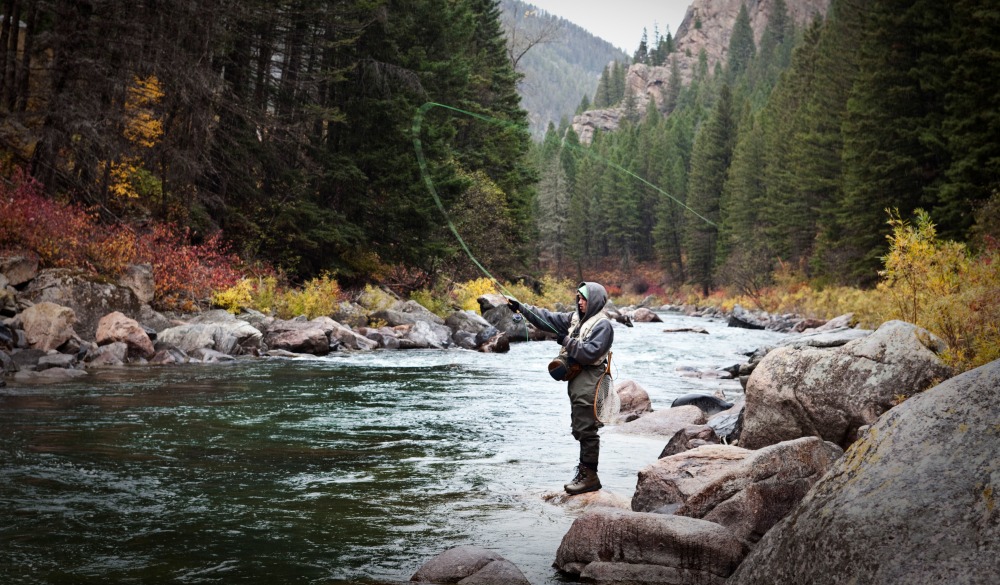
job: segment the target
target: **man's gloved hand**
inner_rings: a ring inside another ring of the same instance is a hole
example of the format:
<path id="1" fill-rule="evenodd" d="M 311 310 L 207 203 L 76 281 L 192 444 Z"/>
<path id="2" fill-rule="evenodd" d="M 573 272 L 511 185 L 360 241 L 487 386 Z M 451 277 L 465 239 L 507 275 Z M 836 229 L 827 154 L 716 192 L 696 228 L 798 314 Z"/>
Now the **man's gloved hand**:
<path id="1" fill-rule="evenodd" d="M 563 346 L 566 339 L 567 335 L 562 333 L 558 333 L 556 337 L 556 339 L 557 343 L 561 346 Z"/>
<path id="2" fill-rule="evenodd" d="M 511 309 L 515 312 L 519 312 L 521 308 L 520 304 L 517 300 L 510 297 L 505 297 Z"/>

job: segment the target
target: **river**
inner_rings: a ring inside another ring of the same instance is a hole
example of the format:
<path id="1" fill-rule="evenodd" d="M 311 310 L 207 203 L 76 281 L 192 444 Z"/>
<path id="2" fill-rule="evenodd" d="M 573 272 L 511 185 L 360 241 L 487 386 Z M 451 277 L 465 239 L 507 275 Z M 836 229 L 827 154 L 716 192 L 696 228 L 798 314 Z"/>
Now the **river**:
<path id="1" fill-rule="evenodd" d="M 375 351 L 305 359 L 254 359 L 227 364 L 109 369 L 62 385 L 0 388 L 0 583 L 394 583 L 406 581 L 424 561 L 455 545 L 472 544 L 495 550 L 516 564 L 534 585 L 569 582 L 551 567 L 558 546 L 577 513 L 545 502 L 542 498 L 571 479 L 578 451 L 569 431 L 569 410 L 565 384 L 549 379 L 545 366 L 558 350 L 554 342 L 515 343 L 508 354 L 484 354 L 461 350 Z M 723 322 L 663 314 L 664 322 L 615 327 L 614 361 L 618 381 L 634 379 L 648 391 L 655 409 L 666 408 L 675 397 L 694 391 L 710 393 L 721 386 L 731 398 L 740 390 L 737 382 L 682 377 L 678 367 L 725 367 L 745 360 L 743 353 L 783 338 L 777 333 L 729 328 Z M 667 439 L 624 435 L 603 429 L 600 476 L 606 489 L 629 499 L 634 491 L 637 471 L 657 458 Z M 664 328 L 704 327 L 710 334 L 664 333 Z"/>

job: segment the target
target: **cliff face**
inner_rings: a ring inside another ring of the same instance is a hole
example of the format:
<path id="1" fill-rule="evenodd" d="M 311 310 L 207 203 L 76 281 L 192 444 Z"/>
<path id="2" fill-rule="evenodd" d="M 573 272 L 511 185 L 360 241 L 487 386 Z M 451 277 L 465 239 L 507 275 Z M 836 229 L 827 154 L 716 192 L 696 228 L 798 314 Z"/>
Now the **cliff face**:
<path id="1" fill-rule="evenodd" d="M 756 43 L 760 42 L 763 32 L 773 13 L 775 0 L 693 0 L 682 23 L 675 34 L 676 51 L 671 58 L 677 58 L 684 84 L 689 82 L 697 66 L 700 54 L 704 49 L 710 72 L 718 61 L 724 62 L 727 56 L 731 34 L 742 4 L 746 4 Z M 668 66 L 658 67 L 636 64 L 630 67 L 626 77 L 626 91 L 632 94 L 638 113 L 644 113 L 651 98 L 660 108 L 669 86 L 670 70 Z M 574 118 L 573 126 L 583 142 L 590 142 L 595 129 L 606 131 L 615 130 L 622 115 L 621 107 L 588 111 Z M 799 28 L 803 28 L 817 16 L 825 16 L 831 0 L 785 0 L 789 17 Z"/>

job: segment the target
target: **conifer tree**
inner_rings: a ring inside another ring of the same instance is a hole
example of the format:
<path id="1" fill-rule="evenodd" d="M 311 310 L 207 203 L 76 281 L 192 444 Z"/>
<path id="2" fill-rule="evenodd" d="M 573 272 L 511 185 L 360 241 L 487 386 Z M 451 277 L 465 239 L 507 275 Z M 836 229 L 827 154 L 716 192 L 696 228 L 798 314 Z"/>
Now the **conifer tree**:
<path id="1" fill-rule="evenodd" d="M 728 84 L 724 84 L 714 109 L 706 125 L 696 138 L 692 155 L 688 192 L 688 204 L 698 216 L 690 215 L 687 219 L 688 277 L 702 288 L 702 292 L 707 295 L 712 287 L 718 241 L 718 225 L 720 221 L 720 200 L 731 160 L 736 136 L 736 126 L 733 116 L 732 94 Z"/>

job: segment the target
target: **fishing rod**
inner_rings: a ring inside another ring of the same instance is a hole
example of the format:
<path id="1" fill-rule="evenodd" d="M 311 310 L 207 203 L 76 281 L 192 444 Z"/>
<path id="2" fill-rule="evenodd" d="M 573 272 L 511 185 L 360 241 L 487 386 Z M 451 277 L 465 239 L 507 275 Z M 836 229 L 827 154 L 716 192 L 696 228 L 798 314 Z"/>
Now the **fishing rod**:
<path id="1" fill-rule="evenodd" d="M 443 204 L 428 170 L 428 165 L 423 150 L 420 136 L 424 115 L 433 108 L 438 107 L 492 124 L 504 126 L 517 126 L 511 122 L 480 114 L 438 102 L 428 101 L 418 108 L 412 121 L 412 140 L 422 178 L 436 205 L 445 218 L 449 229 L 472 262 L 491 282 L 503 297 L 514 297 L 513 293 L 501 284 L 475 257 L 453 223 Z M 563 146 L 569 146 L 641 182 L 684 208 L 703 221 L 714 227 L 718 226 L 675 197 L 631 171 L 580 146 L 563 142 Z M 555 333 L 559 333 L 554 326 L 535 312 L 531 313 Z M 519 316 L 515 311 L 515 317 Z"/>

